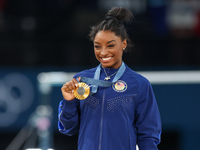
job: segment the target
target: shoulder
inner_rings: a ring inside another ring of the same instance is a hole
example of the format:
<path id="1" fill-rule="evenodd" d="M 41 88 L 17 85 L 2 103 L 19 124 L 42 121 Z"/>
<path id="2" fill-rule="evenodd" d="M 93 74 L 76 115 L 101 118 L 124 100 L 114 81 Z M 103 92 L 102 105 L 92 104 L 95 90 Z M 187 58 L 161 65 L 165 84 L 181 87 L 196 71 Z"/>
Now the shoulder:
<path id="1" fill-rule="evenodd" d="M 136 72 L 130 68 L 126 65 L 126 69 L 125 74 L 128 76 L 130 80 L 137 82 L 139 86 L 149 85 L 150 83 L 148 79 L 142 75 Z"/>
<path id="2" fill-rule="evenodd" d="M 153 92 L 153 90 L 151 84 L 147 78 L 140 74 L 134 71 L 128 67 L 127 66 L 126 72 L 126 76 L 130 77 L 129 78 L 129 81 L 128 81 L 131 85 L 135 85 L 133 84 L 137 85 L 137 88 L 139 96 L 139 97 L 143 96 L 142 97 L 148 96 L 146 95 L 150 92 L 154 93 Z"/>

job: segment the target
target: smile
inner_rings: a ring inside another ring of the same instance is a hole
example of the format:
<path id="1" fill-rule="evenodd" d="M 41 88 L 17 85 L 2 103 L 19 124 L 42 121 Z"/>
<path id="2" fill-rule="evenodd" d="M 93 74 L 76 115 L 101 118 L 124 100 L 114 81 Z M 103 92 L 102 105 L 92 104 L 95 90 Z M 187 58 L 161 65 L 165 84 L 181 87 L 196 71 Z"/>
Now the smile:
<path id="1" fill-rule="evenodd" d="M 105 58 L 101 58 L 101 59 L 106 61 L 107 60 L 113 59 L 111 58 L 113 57 L 109 57 Z"/>

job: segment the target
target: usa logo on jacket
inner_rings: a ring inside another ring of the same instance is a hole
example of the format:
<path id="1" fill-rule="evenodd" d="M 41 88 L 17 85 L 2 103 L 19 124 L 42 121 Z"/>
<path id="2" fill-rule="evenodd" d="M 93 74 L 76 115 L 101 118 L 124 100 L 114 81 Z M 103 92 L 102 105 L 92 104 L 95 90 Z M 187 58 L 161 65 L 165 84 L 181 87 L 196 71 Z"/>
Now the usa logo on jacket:
<path id="1" fill-rule="evenodd" d="M 113 84 L 112 87 L 116 92 L 122 92 L 126 91 L 127 87 L 127 85 L 124 81 L 120 80 L 119 80 Z"/>

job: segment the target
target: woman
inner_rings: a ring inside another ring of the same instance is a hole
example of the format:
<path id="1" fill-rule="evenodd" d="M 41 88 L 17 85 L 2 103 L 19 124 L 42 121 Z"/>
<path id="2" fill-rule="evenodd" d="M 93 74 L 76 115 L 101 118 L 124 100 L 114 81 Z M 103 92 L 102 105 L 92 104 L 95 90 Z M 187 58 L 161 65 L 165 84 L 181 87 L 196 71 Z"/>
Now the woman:
<path id="1" fill-rule="evenodd" d="M 94 52 L 97 59 L 101 63 L 98 67 L 83 71 L 75 75 L 74 79 L 69 82 L 65 83 L 61 89 L 64 99 L 60 102 L 59 109 L 59 118 L 58 127 L 60 132 L 67 135 L 71 135 L 79 133 L 78 144 L 78 150 L 135 150 L 137 143 L 140 150 L 157 150 L 157 145 L 160 141 L 161 128 L 161 124 L 159 112 L 155 97 L 149 81 L 142 76 L 130 69 L 122 60 L 123 52 L 129 49 L 131 45 L 131 43 L 124 26 L 122 23 L 124 20 L 128 22 L 132 20 L 132 13 L 124 8 L 117 8 L 115 7 L 110 10 L 99 24 L 93 27 L 90 33 L 90 37 L 94 44 Z M 96 79 L 101 82 L 106 81 L 113 84 L 107 87 L 90 85 L 92 95 L 88 96 L 85 100 L 79 100 L 75 98 L 74 91 L 77 86 L 77 78 L 79 82 L 83 77 Z"/>

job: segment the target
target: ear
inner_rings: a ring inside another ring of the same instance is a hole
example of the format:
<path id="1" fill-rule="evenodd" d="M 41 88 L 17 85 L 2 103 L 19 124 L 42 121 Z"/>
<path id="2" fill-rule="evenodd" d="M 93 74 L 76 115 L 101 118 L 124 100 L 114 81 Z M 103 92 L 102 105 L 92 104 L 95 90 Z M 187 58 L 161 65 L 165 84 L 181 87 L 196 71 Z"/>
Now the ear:
<path id="1" fill-rule="evenodd" d="M 127 44 L 127 40 L 125 39 L 122 43 L 123 48 L 122 46 L 123 51 L 125 48 L 126 50 Z"/>

